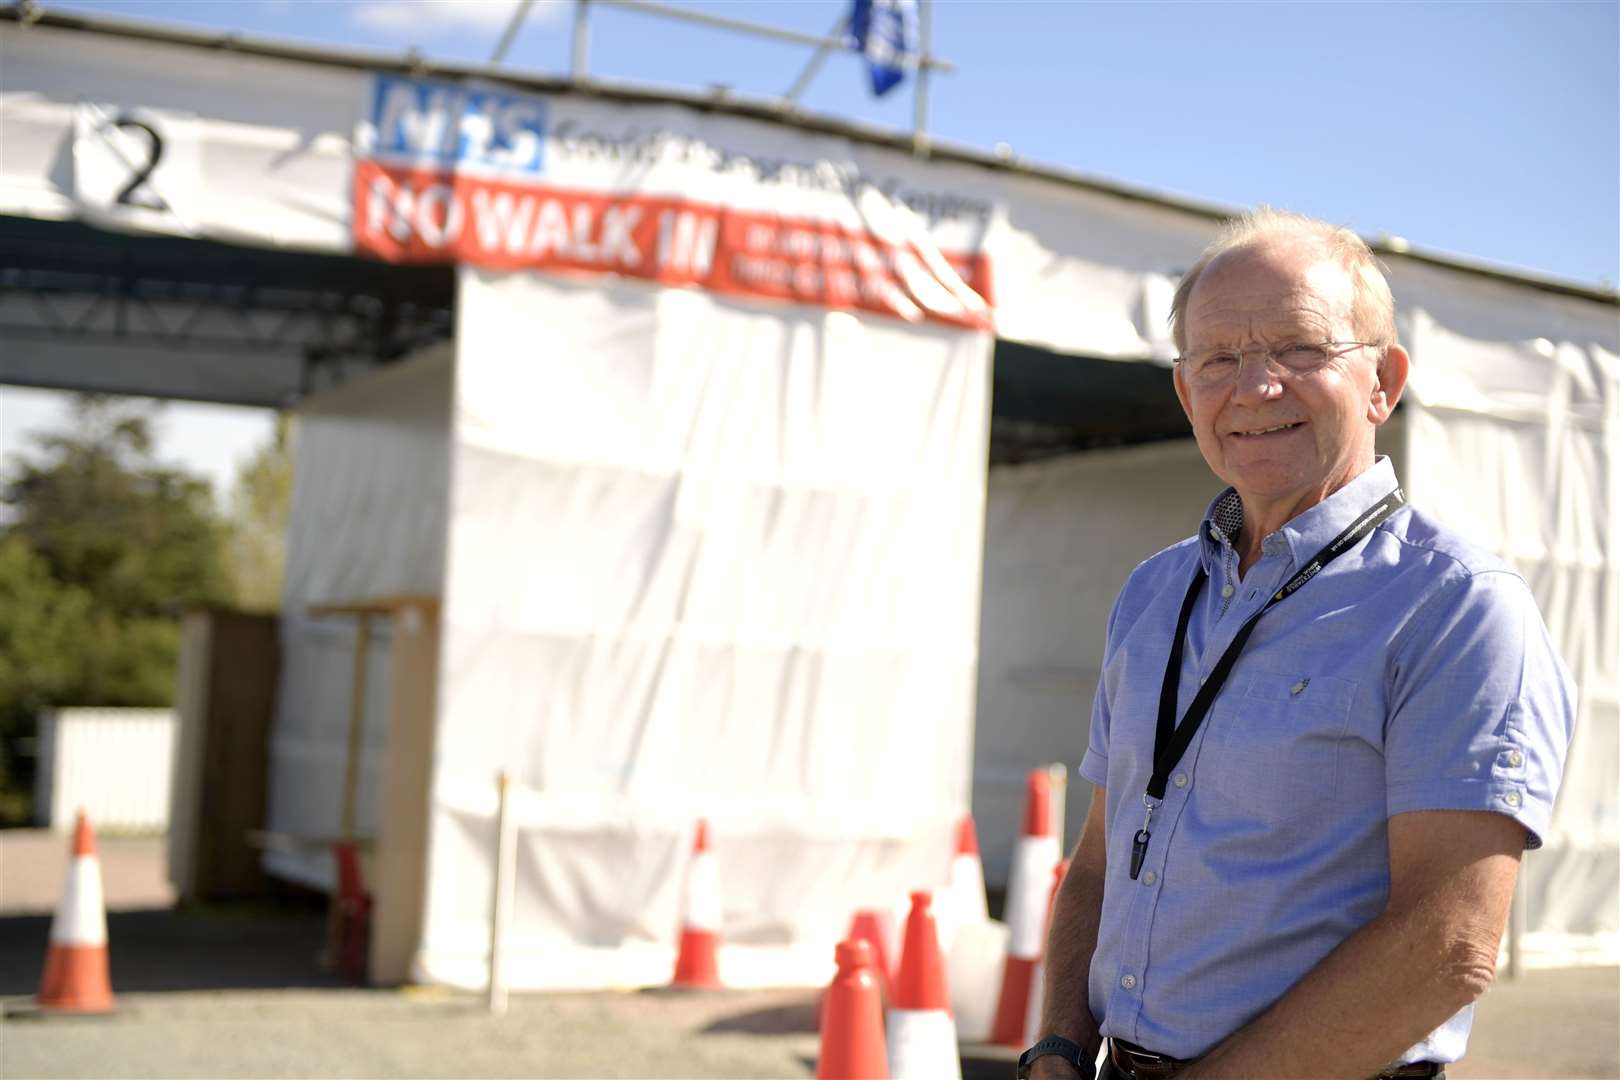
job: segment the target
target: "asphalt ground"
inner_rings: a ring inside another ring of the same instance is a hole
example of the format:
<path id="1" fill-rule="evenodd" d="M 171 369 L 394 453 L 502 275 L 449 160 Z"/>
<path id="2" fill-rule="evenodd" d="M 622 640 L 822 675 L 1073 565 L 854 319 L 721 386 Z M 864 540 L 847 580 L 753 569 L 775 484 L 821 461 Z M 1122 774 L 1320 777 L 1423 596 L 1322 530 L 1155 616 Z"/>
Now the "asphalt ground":
<path id="1" fill-rule="evenodd" d="M 39 898 L 60 888 L 67 839 L 43 834 L 0 832 L 0 1078 L 379 1077 L 813 1077 L 817 994 L 804 989 L 696 994 L 662 992 L 514 994 L 506 1016 L 490 1016 L 481 997 L 429 988 L 367 989 L 348 988 L 317 963 L 324 923 L 319 908 L 307 905 L 174 911 L 161 879 L 162 839 L 120 840 L 123 858 L 107 858 L 112 842 L 101 843 L 109 904 L 110 967 L 119 1010 L 101 1017 L 46 1016 L 31 1007 L 48 938 L 50 901 Z M 1447 1070 L 1453 1080 L 1620 1077 L 1620 968 L 1531 970 L 1516 980 L 1501 979 L 1480 1003 L 1469 1057 Z M 965 1080 L 1013 1076 L 1011 1051 L 969 1047 L 964 1054 Z M 59 883 L 47 889 L 37 879 L 43 873 Z"/>

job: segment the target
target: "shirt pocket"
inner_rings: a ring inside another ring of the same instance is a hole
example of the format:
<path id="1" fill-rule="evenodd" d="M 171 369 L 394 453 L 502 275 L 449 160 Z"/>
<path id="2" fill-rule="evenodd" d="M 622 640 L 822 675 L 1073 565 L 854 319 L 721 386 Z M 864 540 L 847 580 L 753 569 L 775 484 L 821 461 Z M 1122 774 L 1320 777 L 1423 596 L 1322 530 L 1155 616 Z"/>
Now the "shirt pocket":
<path id="1" fill-rule="evenodd" d="M 1357 686 L 1353 681 L 1328 676 L 1257 671 L 1250 674 L 1234 693 L 1223 695 L 1211 714 L 1204 746 L 1199 755 L 1197 785 L 1215 796 L 1225 817 L 1275 827 L 1307 816 L 1329 813 L 1338 786 L 1339 756 Z"/>

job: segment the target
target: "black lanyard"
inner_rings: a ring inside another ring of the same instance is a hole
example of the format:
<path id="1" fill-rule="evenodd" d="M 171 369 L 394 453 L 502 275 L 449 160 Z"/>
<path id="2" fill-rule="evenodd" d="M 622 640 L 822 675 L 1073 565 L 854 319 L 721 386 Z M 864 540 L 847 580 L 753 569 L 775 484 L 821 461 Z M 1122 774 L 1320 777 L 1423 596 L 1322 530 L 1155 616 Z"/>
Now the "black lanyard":
<path id="1" fill-rule="evenodd" d="M 1149 826 L 1154 809 L 1163 801 L 1170 772 L 1186 751 L 1260 618 L 1274 606 L 1294 594 L 1333 560 L 1342 555 L 1405 504 L 1405 495 L 1398 486 L 1325 546 L 1244 623 L 1201 686 L 1178 726 L 1175 717 L 1183 649 L 1195 603 L 1207 576 L 1200 563 L 1184 598 L 1161 689 L 1153 759 L 1153 771 L 1142 799 L 1147 812 L 1143 825 L 1133 839 L 1130 867 L 1131 880 L 1137 879 L 1150 839 Z"/>

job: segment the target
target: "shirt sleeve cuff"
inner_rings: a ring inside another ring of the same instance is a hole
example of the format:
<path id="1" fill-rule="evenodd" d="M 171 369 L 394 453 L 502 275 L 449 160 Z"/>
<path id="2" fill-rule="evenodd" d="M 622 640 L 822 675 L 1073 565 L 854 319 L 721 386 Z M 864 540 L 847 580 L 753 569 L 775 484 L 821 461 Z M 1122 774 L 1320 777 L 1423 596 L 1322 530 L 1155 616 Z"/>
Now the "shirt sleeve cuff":
<path id="1" fill-rule="evenodd" d="M 1088 748 L 1079 767 L 1079 772 L 1081 776 L 1096 786 L 1107 787 L 1107 772 L 1108 758 Z"/>
<path id="2" fill-rule="evenodd" d="M 1511 780 L 1449 780 L 1406 783 L 1390 787 L 1387 792 L 1386 813 L 1389 817 L 1408 812 L 1457 810 L 1495 812 L 1510 817 L 1527 830 L 1526 849 L 1533 850 L 1542 847 L 1542 837 L 1550 819 L 1551 805 L 1528 792 L 1522 782 Z"/>

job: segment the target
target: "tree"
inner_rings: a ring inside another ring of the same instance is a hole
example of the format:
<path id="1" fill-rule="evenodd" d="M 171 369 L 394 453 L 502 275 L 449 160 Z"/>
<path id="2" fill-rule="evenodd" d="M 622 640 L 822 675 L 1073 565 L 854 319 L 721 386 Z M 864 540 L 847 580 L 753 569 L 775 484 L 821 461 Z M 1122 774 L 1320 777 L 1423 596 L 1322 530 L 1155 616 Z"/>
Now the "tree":
<path id="1" fill-rule="evenodd" d="M 271 440 L 239 468 L 231 495 L 225 561 L 235 602 L 246 611 L 272 612 L 279 607 L 285 559 L 286 537 L 293 480 L 293 465 L 287 416 L 278 416 Z"/>
<path id="2" fill-rule="evenodd" d="M 220 555 L 221 530 L 214 516 L 210 486 L 203 480 L 160 465 L 153 460 L 148 409 L 99 395 L 80 395 L 76 403 L 73 430 L 39 437 L 43 459 L 24 460 L 4 499 L 14 513 L 8 535 L 19 536 L 48 564 L 55 580 L 90 590 L 98 608 L 123 616 L 168 614 L 176 604 L 225 600 L 227 587 Z"/>
<path id="3" fill-rule="evenodd" d="M 32 735 L 39 709 L 64 705 L 159 706 L 171 704 L 179 643 L 177 609 L 189 603 L 219 603 L 229 596 L 222 555 L 223 531 L 216 519 L 208 482 L 160 465 L 152 458 L 151 407 L 94 395 L 79 396 L 71 429 L 37 438 L 37 455 L 17 462 L 2 495 L 6 511 L 0 537 L 0 789 L 12 789 L 12 802 L 0 802 L 0 816 L 16 809 L 15 788 L 29 780 L 6 763 L 17 758 L 18 740 Z"/>

